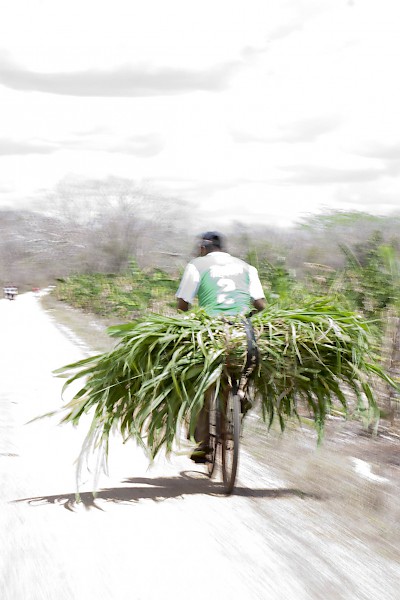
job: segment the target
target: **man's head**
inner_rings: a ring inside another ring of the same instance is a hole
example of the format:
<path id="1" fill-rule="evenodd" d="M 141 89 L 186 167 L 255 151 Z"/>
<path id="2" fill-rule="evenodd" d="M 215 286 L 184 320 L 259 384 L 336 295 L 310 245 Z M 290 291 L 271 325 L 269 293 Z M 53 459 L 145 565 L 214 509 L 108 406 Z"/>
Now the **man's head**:
<path id="1" fill-rule="evenodd" d="M 220 251 L 224 250 L 224 243 L 222 235 L 220 233 L 213 231 L 208 231 L 199 236 L 200 255 L 203 256 L 211 252 Z"/>

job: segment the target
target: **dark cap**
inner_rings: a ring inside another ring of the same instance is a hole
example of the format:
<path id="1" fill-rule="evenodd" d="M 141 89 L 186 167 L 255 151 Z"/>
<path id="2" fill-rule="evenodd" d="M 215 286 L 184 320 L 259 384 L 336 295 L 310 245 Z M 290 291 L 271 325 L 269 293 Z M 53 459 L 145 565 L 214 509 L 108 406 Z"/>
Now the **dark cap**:
<path id="1" fill-rule="evenodd" d="M 214 246 L 220 249 L 223 247 L 223 236 L 219 233 L 215 231 L 209 231 L 200 235 L 200 244 L 206 247 Z"/>

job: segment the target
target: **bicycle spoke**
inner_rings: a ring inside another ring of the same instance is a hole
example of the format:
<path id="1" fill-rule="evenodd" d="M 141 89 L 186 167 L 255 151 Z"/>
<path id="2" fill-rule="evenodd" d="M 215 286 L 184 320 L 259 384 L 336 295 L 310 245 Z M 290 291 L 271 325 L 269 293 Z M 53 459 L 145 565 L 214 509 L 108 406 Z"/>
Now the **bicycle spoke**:
<path id="1" fill-rule="evenodd" d="M 237 472 L 239 449 L 240 425 L 240 401 L 237 395 L 230 392 L 228 396 L 226 409 L 223 421 L 222 444 L 222 463 L 223 479 L 226 493 L 231 493 L 234 486 Z"/>
<path id="2" fill-rule="evenodd" d="M 209 434 L 207 458 L 207 468 L 209 476 L 212 477 L 215 471 L 216 466 L 220 432 L 220 414 L 219 399 L 214 392 L 210 403 L 209 418 Z"/>

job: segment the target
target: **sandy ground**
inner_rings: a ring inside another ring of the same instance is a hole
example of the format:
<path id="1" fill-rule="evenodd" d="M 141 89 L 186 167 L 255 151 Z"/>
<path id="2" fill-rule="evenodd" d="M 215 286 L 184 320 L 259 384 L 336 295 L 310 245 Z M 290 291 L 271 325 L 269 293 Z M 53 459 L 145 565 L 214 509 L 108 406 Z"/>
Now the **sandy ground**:
<path id="1" fill-rule="evenodd" d="M 131 444 L 112 443 L 108 476 L 101 476 L 97 498 L 92 496 L 93 478 L 87 473 L 81 484 L 83 502 L 76 504 L 75 461 L 85 433 L 85 422 L 78 428 L 59 426 L 54 418 L 27 423 L 30 419 L 60 406 L 63 381 L 51 375 L 54 369 L 85 356 L 90 352 L 72 333 L 55 325 L 32 294 L 23 294 L 14 302 L 0 300 L 1 364 L 0 419 L 0 599 L 5 600 L 112 600 L 199 599 L 210 598 L 287 600 L 400 599 L 400 567 L 398 491 L 400 482 L 397 440 L 388 441 L 394 460 L 371 463 L 371 445 L 360 437 L 361 442 L 346 451 L 328 442 L 323 451 L 316 451 L 314 441 L 303 434 L 299 440 L 271 435 L 264 444 L 245 444 L 241 457 L 239 480 L 234 496 L 227 497 L 186 456 L 162 457 L 150 469 L 141 451 Z M 244 436 L 250 437 L 259 426 L 255 417 Z"/>

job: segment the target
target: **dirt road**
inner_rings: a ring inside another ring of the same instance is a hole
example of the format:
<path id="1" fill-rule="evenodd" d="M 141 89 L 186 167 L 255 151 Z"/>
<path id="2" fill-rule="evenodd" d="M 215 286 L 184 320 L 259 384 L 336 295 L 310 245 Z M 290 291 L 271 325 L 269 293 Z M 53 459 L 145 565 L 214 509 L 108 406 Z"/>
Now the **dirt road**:
<path id="1" fill-rule="evenodd" d="M 60 407 L 62 380 L 52 377 L 52 370 L 90 353 L 76 338 L 57 327 L 32 294 L 23 294 L 14 302 L 0 300 L 1 368 L 0 417 L 0 597 L 5 600 L 154 600 L 159 599 L 190 600 L 209 598 L 287 600 L 400 599 L 400 570 L 397 538 L 399 514 L 396 504 L 400 469 L 393 463 L 376 474 L 374 465 L 355 456 L 352 463 L 343 451 L 335 462 L 330 459 L 334 452 L 329 446 L 317 459 L 314 447 L 307 442 L 282 441 L 242 452 L 238 485 L 233 496 L 225 497 L 186 456 L 175 456 L 169 461 L 161 457 L 151 469 L 141 451 L 131 444 L 112 443 L 108 476 L 101 476 L 97 498 L 92 498 L 93 478 L 88 474 L 82 484 L 82 503 L 75 503 L 75 461 L 85 433 L 85 427 L 58 426 L 53 418 L 26 424 L 32 417 Z M 340 494 L 334 484 L 343 480 L 343 472 L 348 480 Z M 384 505 L 385 515 L 370 504 L 378 500 Z M 337 468 L 328 479 L 326 465 Z M 305 459 L 299 456 L 302 447 Z"/>

